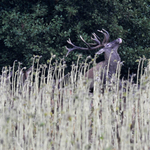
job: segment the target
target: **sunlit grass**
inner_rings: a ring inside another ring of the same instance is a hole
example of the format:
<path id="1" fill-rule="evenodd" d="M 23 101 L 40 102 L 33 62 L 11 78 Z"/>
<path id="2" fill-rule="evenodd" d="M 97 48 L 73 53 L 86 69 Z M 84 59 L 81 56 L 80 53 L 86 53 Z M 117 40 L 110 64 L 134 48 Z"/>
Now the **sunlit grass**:
<path id="1" fill-rule="evenodd" d="M 150 64 L 145 69 L 144 74 L 140 76 L 140 80 L 138 80 L 141 85 L 133 84 L 131 82 L 122 80 L 122 85 L 125 81 L 125 86 L 121 86 L 124 88 L 119 89 L 119 81 L 117 80 L 119 75 L 114 76 L 113 81 L 105 84 L 105 90 L 102 90 L 103 86 L 98 81 L 94 83 L 95 90 L 93 94 L 89 93 L 89 82 L 85 78 L 81 72 L 85 72 L 86 69 L 81 64 L 73 65 L 70 74 L 64 82 L 59 81 L 64 78 L 65 63 L 56 62 L 54 68 L 50 60 L 48 66 L 37 64 L 34 69 L 24 84 L 20 84 L 22 79 L 19 73 L 19 69 L 17 72 L 13 71 L 12 78 L 7 78 L 7 74 L 14 68 L 10 70 L 6 68 L 3 69 L 0 84 L 0 149 L 5 150 L 51 150 L 75 150 L 79 149 L 84 150 L 84 149 L 105 150 L 146 150 L 150 149 L 150 75 L 149 77 L 150 69 Z M 47 68 L 48 74 L 44 73 Z M 58 83 L 60 84 L 58 89 Z M 85 64 L 87 68 L 89 67 Z"/>

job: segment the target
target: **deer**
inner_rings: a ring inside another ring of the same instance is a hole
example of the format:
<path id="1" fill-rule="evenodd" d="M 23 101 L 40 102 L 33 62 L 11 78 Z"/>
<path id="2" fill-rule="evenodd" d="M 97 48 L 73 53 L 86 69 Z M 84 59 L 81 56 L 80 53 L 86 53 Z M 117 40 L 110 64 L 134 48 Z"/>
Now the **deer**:
<path id="1" fill-rule="evenodd" d="M 109 42 L 110 34 L 104 29 L 101 30 L 96 30 L 99 32 L 103 34 L 104 36 L 104 38 L 102 42 L 101 43 L 100 38 L 97 34 L 93 33 L 92 32 L 91 41 L 92 39 L 93 43 L 88 43 L 84 40 L 82 36 L 80 34 L 80 39 L 83 41 L 86 46 L 87 47 L 81 47 L 74 44 L 70 39 L 68 40 L 67 41 L 68 44 L 72 46 L 72 48 L 68 48 L 66 45 L 67 52 L 66 57 L 68 56 L 71 51 L 78 50 L 94 50 L 99 49 L 97 53 L 96 51 L 96 55 L 100 55 L 100 54 L 104 53 L 104 61 L 101 61 L 94 66 L 85 73 L 85 77 L 90 80 L 91 80 L 90 83 L 89 92 L 92 93 L 93 93 L 94 87 L 94 82 L 96 82 L 95 73 L 97 73 L 99 78 L 102 82 L 101 82 L 103 86 L 106 82 L 108 78 L 108 82 L 118 70 L 118 67 L 120 67 L 121 61 L 120 54 L 119 56 L 118 49 L 119 47 L 122 42 L 122 40 L 123 39 L 119 38 L 113 41 Z M 120 137 L 117 129 L 117 133 L 118 143 L 120 146 Z M 101 89 L 103 94 L 104 89 Z M 94 101 L 91 101 L 91 107 L 93 102 Z M 116 128 L 118 129 L 118 123 Z M 119 87 L 120 85 L 120 80 L 119 82 Z"/>
<path id="2" fill-rule="evenodd" d="M 76 50 L 95 50 L 101 48 L 99 47 L 103 47 L 97 52 L 96 51 L 96 55 L 100 55 L 100 54 L 104 53 L 104 61 L 99 62 L 95 67 L 93 67 L 86 72 L 85 75 L 88 79 L 92 79 L 92 83 L 90 85 L 90 90 L 92 90 L 94 86 L 94 69 L 98 71 L 99 71 L 101 67 L 103 70 L 101 73 L 100 78 L 102 79 L 103 74 L 104 75 L 103 79 L 105 84 L 106 80 L 106 76 L 108 75 L 109 80 L 112 76 L 112 75 L 116 73 L 117 69 L 117 66 L 119 62 L 121 65 L 121 60 L 120 56 L 117 51 L 119 47 L 122 42 L 122 40 L 123 39 L 119 38 L 111 42 L 109 42 L 109 38 L 110 36 L 108 32 L 104 29 L 100 30 L 96 30 L 99 32 L 103 34 L 104 36 L 104 38 L 102 42 L 100 40 L 99 36 L 98 36 L 94 33 L 92 33 L 92 35 L 91 40 L 95 43 L 88 43 L 84 40 L 82 36 L 80 34 L 80 39 L 83 41 L 86 46 L 87 47 L 81 47 L 77 46 L 70 41 L 72 40 L 67 40 L 67 43 L 71 45 L 72 47 L 73 48 L 68 48 L 66 45 L 66 48 L 68 51 L 66 55 L 66 57 L 68 56 L 71 51 Z M 107 71 L 108 69 L 108 73 L 107 75 Z"/>

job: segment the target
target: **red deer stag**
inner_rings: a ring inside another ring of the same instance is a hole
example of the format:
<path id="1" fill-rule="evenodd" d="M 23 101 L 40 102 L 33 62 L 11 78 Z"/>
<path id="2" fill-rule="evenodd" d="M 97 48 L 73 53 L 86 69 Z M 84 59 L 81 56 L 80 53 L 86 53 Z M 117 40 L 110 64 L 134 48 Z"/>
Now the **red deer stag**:
<path id="1" fill-rule="evenodd" d="M 99 70 L 100 68 L 104 69 L 104 72 L 101 73 L 104 73 L 104 83 L 106 80 L 106 71 L 108 68 L 108 78 L 111 78 L 112 74 L 116 73 L 117 67 L 118 62 L 121 62 L 121 59 L 117 51 L 119 47 L 119 46 L 122 42 L 122 40 L 123 39 L 119 38 L 113 41 L 108 43 L 110 35 L 109 34 L 106 30 L 102 29 L 100 32 L 100 30 L 96 30 L 104 35 L 104 38 L 102 42 L 100 42 L 100 38 L 94 33 L 92 35 L 94 36 L 90 38 L 95 42 L 93 43 L 87 43 L 80 35 L 81 40 L 84 42 L 87 47 L 80 47 L 73 44 L 70 39 L 67 41 L 67 43 L 74 47 L 70 48 L 66 47 L 66 48 L 68 51 L 67 55 L 66 56 L 72 51 L 77 49 L 80 50 L 94 50 L 99 48 L 102 47 L 96 54 L 102 54 L 104 51 L 104 58 L 105 60 L 100 62 L 95 66 L 96 70 Z M 85 76 L 89 78 L 87 79 L 94 79 L 93 73 L 94 67 L 87 72 L 86 72 Z M 90 86 L 90 89 L 93 89 L 93 81 Z M 100 77 L 102 80 L 102 75 Z M 106 67 L 109 66 L 109 68 Z"/>

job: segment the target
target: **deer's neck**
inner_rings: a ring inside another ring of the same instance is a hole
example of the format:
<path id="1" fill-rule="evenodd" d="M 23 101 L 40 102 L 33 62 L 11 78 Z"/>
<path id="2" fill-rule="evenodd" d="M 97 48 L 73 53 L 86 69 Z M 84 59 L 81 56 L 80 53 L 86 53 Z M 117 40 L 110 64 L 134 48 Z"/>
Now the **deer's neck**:
<path id="1" fill-rule="evenodd" d="M 121 59 L 119 55 L 116 51 L 113 51 L 113 53 L 105 53 L 104 58 L 105 56 L 105 65 L 109 66 L 109 70 L 110 74 L 116 73 L 116 69 L 117 69 L 118 62 L 121 62 Z"/>

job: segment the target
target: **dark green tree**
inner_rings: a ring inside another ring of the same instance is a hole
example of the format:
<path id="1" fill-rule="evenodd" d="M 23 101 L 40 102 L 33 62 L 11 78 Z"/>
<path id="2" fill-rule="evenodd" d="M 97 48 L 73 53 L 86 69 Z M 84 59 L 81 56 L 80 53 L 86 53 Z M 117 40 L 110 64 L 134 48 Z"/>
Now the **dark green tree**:
<path id="1" fill-rule="evenodd" d="M 148 58 L 150 57 L 149 49 L 150 50 L 149 36 L 150 34 L 150 0 L 104 0 L 106 1 L 98 0 L 89 0 L 85 1 L 81 0 L 42 0 L 35 1 L 7 0 L 3 0 L 0 3 L 0 42 L 1 46 L 0 55 L 0 67 L 7 65 L 12 65 L 12 62 L 16 59 L 24 63 L 24 65 L 30 65 L 31 63 L 30 58 L 34 55 L 42 55 L 42 62 L 45 63 L 50 58 L 52 53 L 56 55 L 56 59 L 58 59 L 65 56 L 66 52 L 65 46 L 67 45 L 67 39 L 69 38 L 78 45 L 84 44 L 79 40 L 79 35 L 82 35 L 86 41 L 90 41 L 91 33 L 96 32 L 97 29 L 106 29 L 111 34 L 110 41 L 120 37 L 123 39 L 123 43 L 119 49 L 119 52 L 124 63 L 123 74 L 127 74 L 129 66 L 132 72 L 136 72 L 137 66 L 136 60 L 144 55 Z M 83 54 L 83 60 L 89 55 L 94 56 L 95 52 L 85 51 L 76 51 L 69 54 L 69 55 L 66 59 L 68 66 L 72 61 L 76 61 L 78 52 Z"/>

